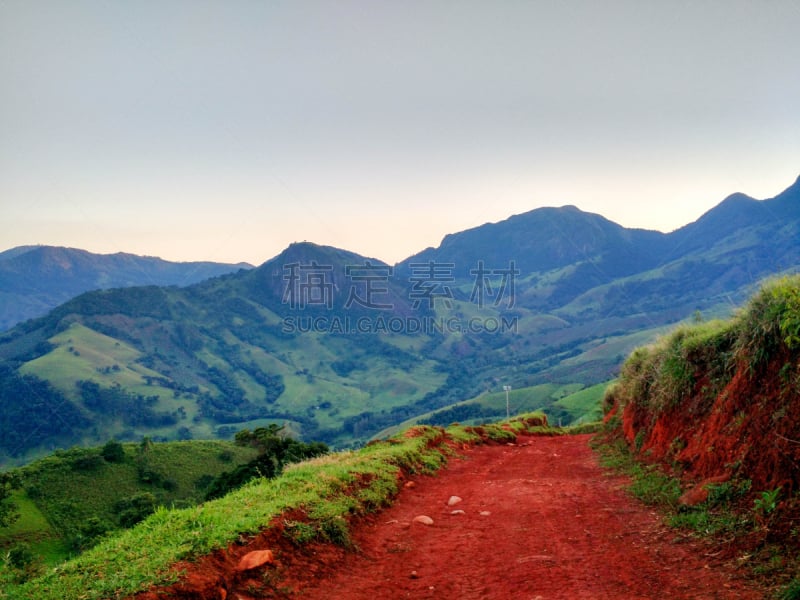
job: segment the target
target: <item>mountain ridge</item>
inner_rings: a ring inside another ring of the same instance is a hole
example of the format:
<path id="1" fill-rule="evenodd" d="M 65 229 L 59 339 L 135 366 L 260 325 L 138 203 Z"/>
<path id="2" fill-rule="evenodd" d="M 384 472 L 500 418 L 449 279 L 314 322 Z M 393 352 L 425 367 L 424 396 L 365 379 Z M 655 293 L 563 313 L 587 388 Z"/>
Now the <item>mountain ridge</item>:
<path id="1" fill-rule="evenodd" d="M 196 437 L 225 437 L 231 429 L 278 423 L 305 439 L 318 439 L 337 446 L 363 442 L 387 427 L 508 384 L 517 389 L 547 383 L 593 385 L 614 377 L 625 353 L 693 314 L 727 315 L 763 278 L 800 267 L 800 214 L 796 217 L 798 183 L 762 204 L 753 219 L 751 200 L 737 196 L 676 233 L 627 229 L 600 216 L 571 207 L 544 208 L 446 237 L 441 247 L 426 250 L 394 266 L 341 249 L 304 242 L 294 244 L 256 268 L 229 273 L 181 288 L 150 286 L 86 292 L 42 316 L 0 335 L 0 356 L 17 390 L 28 376 L 47 381 L 59 393 L 50 406 L 73 406 L 75 416 L 71 443 L 103 442 L 100 432 L 130 441 L 145 435 L 172 440 L 178 427 Z M 49 408 L 44 403 L 15 422 L 18 429 L 48 417 Z M 119 407 L 147 401 L 149 410 L 126 417 Z M 553 418 L 573 419 L 551 400 L 543 408 Z M 21 457 L 40 451 L 33 446 L 11 449 Z M 92 389 L 78 380 L 99 385 L 101 397 L 87 395 Z M 776 220 L 774 211 L 790 216 Z"/>
<path id="2" fill-rule="evenodd" d="M 38 245 L 16 247 L 0 253 L 0 330 L 6 329 L 21 321 L 38 316 L 79 294 L 90 290 L 141 285 L 187 285 L 239 269 L 253 267 L 246 263 L 230 264 L 207 262 L 173 262 L 150 256 L 140 256 L 128 253 L 96 254 L 77 248 Z"/>

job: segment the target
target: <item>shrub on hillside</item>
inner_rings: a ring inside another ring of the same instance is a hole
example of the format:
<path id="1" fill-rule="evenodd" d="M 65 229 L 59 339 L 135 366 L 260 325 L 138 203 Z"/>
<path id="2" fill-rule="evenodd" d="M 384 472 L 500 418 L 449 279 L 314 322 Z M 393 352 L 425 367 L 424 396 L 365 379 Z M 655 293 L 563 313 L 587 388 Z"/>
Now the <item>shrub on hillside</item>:
<path id="1" fill-rule="evenodd" d="M 124 461 L 125 457 L 125 453 L 124 448 L 121 443 L 113 439 L 111 439 L 102 447 L 101 452 L 102 457 L 108 462 L 113 463 L 120 463 Z"/>
<path id="2" fill-rule="evenodd" d="M 233 490 L 258 477 L 272 478 L 280 474 L 285 464 L 297 462 L 327 453 L 329 450 L 326 444 L 319 442 L 303 443 L 281 434 L 283 428 L 273 424 L 265 428 L 258 428 L 252 431 L 246 429 L 237 433 L 235 437 L 237 445 L 256 447 L 260 454 L 250 462 L 235 469 L 221 474 L 210 484 L 206 496 L 207 500 L 221 497 Z"/>
<path id="3" fill-rule="evenodd" d="M 121 527 L 126 528 L 131 527 L 144 519 L 155 511 L 156 507 L 156 498 L 152 493 L 146 492 L 142 492 L 131 497 L 118 501 L 114 507 L 118 514 L 119 523 Z"/>
<path id="4" fill-rule="evenodd" d="M 17 478 L 14 474 L 6 472 L 7 473 L 0 473 L 0 527 L 4 527 L 9 525 L 15 521 L 18 517 L 15 505 L 9 500 L 13 489 L 19 487 L 19 482 Z"/>

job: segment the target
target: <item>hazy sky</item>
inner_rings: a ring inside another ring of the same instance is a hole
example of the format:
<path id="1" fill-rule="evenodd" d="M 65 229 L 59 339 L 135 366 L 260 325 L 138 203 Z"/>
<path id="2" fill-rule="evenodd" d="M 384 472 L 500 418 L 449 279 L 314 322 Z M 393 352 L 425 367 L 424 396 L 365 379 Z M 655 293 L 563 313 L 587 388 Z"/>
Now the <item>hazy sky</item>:
<path id="1" fill-rule="evenodd" d="M 314 240 L 393 262 L 439 242 L 444 235 L 540 207 L 573 204 L 624 225 L 669 231 L 692 221 L 736 190 L 758 198 L 774 197 L 800 175 L 800 4 L 799 0 L 657 2 L 455 1 L 140 1 L 0 0 L 0 250 L 23 244 L 67 245 L 97 252 L 125 251 L 170 259 L 263 262 L 294 241 Z"/>

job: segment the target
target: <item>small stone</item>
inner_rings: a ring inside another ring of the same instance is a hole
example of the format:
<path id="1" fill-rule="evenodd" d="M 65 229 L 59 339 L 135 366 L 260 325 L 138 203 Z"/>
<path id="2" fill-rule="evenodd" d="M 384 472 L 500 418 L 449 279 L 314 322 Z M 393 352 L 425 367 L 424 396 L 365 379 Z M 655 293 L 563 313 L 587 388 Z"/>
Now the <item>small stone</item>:
<path id="1" fill-rule="evenodd" d="M 412 579 L 418 579 L 419 577 L 417 571 L 412 571 L 409 577 Z"/>
<path id="2" fill-rule="evenodd" d="M 235 569 L 236 571 L 241 572 L 257 568 L 266 564 L 270 564 L 274 563 L 274 554 L 269 550 L 259 550 L 250 552 L 242 557 Z"/>
<path id="3" fill-rule="evenodd" d="M 482 516 L 490 516 L 491 514 L 491 512 L 489 511 L 480 511 L 479 515 L 480 514 Z"/>
<path id="4" fill-rule="evenodd" d="M 404 485 L 405 488 L 412 488 L 416 486 L 416 483 L 413 481 L 407 481 Z"/>
<path id="5" fill-rule="evenodd" d="M 454 515 L 461 515 L 466 514 L 464 510 L 456 509 L 458 510 L 454 510 L 449 514 Z"/>
<path id="6" fill-rule="evenodd" d="M 419 523 L 429 526 L 433 524 L 434 523 L 433 519 L 428 516 L 424 515 L 421 515 L 414 518 L 413 521 Z"/>
<path id="7" fill-rule="evenodd" d="M 462 498 L 458 496 L 452 495 L 449 499 L 447 503 L 448 506 L 452 506 L 461 502 L 462 502 Z"/>

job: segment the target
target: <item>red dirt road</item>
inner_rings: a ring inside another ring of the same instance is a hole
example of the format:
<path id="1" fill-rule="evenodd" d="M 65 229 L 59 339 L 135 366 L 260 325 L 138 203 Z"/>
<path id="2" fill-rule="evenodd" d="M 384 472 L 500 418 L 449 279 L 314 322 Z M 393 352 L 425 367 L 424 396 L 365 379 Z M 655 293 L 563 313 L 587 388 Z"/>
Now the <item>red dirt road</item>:
<path id="1" fill-rule="evenodd" d="M 570 600 L 583 599 L 757 599 L 765 596 L 735 572 L 705 555 L 702 546 L 682 540 L 651 511 L 624 493 L 625 478 L 605 473 L 587 444 L 588 436 L 521 438 L 517 446 L 481 446 L 468 451 L 463 459 L 452 460 L 447 469 L 432 477 L 416 476 L 414 486 L 403 490 L 395 505 L 356 527 L 353 535 L 359 551 L 343 553 L 333 564 L 311 566 L 304 571 L 297 562 L 290 567 L 293 575 L 281 582 L 283 591 L 293 587 L 302 599 L 380 600 L 397 598 Z M 421 514 L 435 520 L 429 527 L 412 521 Z M 230 591 L 228 598 L 250 598 L 241 589 Z M 452 494 L 464 499 L 455 506 L 446 506 Z M 464 514 L 451 515 L 452 510 L 464 510 Z"/>

